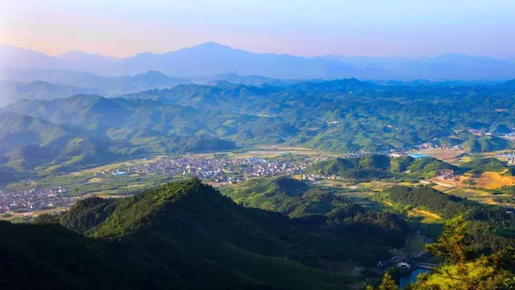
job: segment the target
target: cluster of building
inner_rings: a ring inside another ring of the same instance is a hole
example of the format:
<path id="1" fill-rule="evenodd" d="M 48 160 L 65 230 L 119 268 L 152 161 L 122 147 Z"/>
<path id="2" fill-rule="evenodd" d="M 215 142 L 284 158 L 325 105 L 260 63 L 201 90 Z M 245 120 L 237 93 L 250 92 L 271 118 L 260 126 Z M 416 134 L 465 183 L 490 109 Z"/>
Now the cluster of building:
<path id="1" fill-rule="evenodd" d="M 303 174 L 304 180 L 329 179 L 338 179 L 338 176 L 307 175 L 303 173 L 307 167 L 318 160 L 297 162 L 264 160 L 260 158 L 234 159 L 224 158 L 212 158 L 182 157 L 177 159 L 169 158 L 163 158 L 156 161 L 95 173 L 96 176 L 119 176 L 137 174 L 144 174 L 178 176 L 194 176 L 213 183 L 230 184 L 241 182 L 251 178 L 278 176 L 290 176 Z M 39 210 L 59 208 L 67 208 L 83 197 L 68 196 L 65 187 L 55 188 L 36 188 L 25 190 L 18 190 L 0 191 L 0 214 L 7 213 L 18 213 L 31 212 Z"/>
<path id="2" fill-rule="evenodd" d="M 454 180 L 459 180 L 459 175 L 456 175 L 453 169 L 445 169 L 443 170 L 438 170 L 437 172 L 436 179 L 445 181 Z"/>
<path id="3" fill-rule="evenodd" d="M 66 189 L 60 187 L 53 189 L 39 189 L 21 190 L 5 192 L 0 191 L 0 214 L 12 212 L 20 213 L 21 212 L 30 212 L 38 210 L 58 208 L 61 207 L 68 207 L 74 204 L 79 197 L 66 196 Z"/>
<path id="4" fill-rule="evenodd" d="M 180 175 L 185 176 L 193 176 L 214 182 L 223 182 L 234 183 L 243 181 L 251 178 L 273 176 L 299 174 L 312 163 L 304 162 L 270 161 L 258 158 L 238 159 L 229 159 L 223 158 L 219 159 L 184 157 L 176 159 L 164 158 L 154 162 L 129 167 L 123 169 L 124 174 L 151 174 L 176 176 Z"/>
<path id="5" fill-rule="evenodd" d="M 301 176 L 301 180 L 308 181 L 315 181 L 323 179 L 332 180 L 342 181 L 342 177 L 337 175 L 332 174 L 334 175 L 315 174 L 302 174 Z"/>
<path id="6" fill-rule="evenodd" d="M 464 148 L 460 145 L 449 146 L 443 145 L 439 145 L 428 142 L 429 143 L 424 143 L 415 147 L 415 149 L 440 149 L 447 150 L 462 151 L 463 149 Z"/>

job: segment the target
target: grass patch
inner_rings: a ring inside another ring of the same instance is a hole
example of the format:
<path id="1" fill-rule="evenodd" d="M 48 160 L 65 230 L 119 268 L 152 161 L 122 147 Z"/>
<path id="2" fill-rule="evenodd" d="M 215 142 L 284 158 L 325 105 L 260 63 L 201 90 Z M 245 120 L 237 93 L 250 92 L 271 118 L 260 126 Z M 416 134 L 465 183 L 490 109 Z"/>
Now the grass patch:
<path id="1" fill-rule="evenodd" d="M 407 216 L 410 218 L 420 219 L 420 222 L 425 223 L 433 223 L 441 221 L 443 219 L 438 215 L 436 214 L 426 210 L 416 209 L 417 208 L 409 210 Z"/>

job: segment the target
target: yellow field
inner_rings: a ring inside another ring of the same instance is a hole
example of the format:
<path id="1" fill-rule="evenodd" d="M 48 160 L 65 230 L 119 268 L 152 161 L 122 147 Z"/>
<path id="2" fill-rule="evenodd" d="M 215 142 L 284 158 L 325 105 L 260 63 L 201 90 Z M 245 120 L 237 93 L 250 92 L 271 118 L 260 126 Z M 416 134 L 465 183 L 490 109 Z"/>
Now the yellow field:
<path id="1" fill-rule="evenodd" d="M 475 186 L 487 189 L 494 189 L 499 188 L 503 186 L 510 186 L 515 185 L 515 177 L 511 176 L 503 176 L 499 173 L 495 172 L 483 172 L 480 177 L 476 178 L 475 179 L 476 184 Z"/>
<path id="2" fill-rule="evenodd" d="M 390 187 L 396 184 L 394 184 L 394 183 L 378 181 L 373 181 L 369 182 L 364 182 L 360 183 L 361 186 L 372 189 L 377 190 L 382 190 Z"/>
<path id="3" fill-rule="evenodd" d="M 419 183 L 403 182 L 399 183 L 398 184 L 398 185 L 409 186 L 415 186 L 420 185 Z"/>
<path id="4" fill-rule="evenodd" d="M 422 219 L 421 223 L 432 223 L 441 220 L 442 218 L 438 215 L 429 211 L 418 209 L 413 209 L 408 212 L 408 217 L 421 217 Z"/>
<path id="5" fill-rule="evenodd" d="M 494 205 L 502 205 L 502 203 L 496 202 L 493 198 L 512 198 L 508 195 L 495 195 L 491 192 L 484 190 L 473 188 L 459 187 L 448 191 L 444 193 L 453 195 L 475 201 L 480 203 Z M 511 204 L 513 205 L 513 201 Z M 505 205 L 510 203 L 506 203 Z"/>
<path id="6" fill-rule="evenodd" d="M 315 185 L 328 187 L 341 188 L 346 188 L 347 186 L 348 185 L 344 182 L 336 180 L 329 180 L 325 179 L 323 180 L 319 180 L 314 182 Z"/>
<path id="7" fill-rule="evenodd" d="M 472 160 L 472 158 L 468 156 L 464 156 L 460 159 L 459 160 L 460 163 L 464 163 L 471 162 Z"/>
<path id="8" fill-rule="evenodd" d="M 466 188 L 459 188 L 450 191 L 447 193 L 461 197 L 471 198 L 476 197 L 482 197 L 489 196 L 493 195 L 489 192 L 483 190 Z"/>
<path id="9" fill-rule="evenodd" d="M 492 199 L 492 198 L 485 198 L 484 200 L 483 198 L 483 203 L 491 205 L 495 205 L 499 204 Z"/>
<path id="10" fill-rule="evenodd" d="M 103 181 L 105 179 L 101 178 L 92 178 L 88 180 L 87 183 L 98 183 Z"/>
<path id="11" fill-rule="evenodd" d="M 43 214 L 47 214 L 61 212 L 66 210 L 66 208 L 62 207 L 57 208 L 41 210 L 30 212 L 16 213 L 12 212 L 8 212 L 11 216 L 7 218 L 1 217 L 0 215 L 0 220 L 10 220 L 21 217 L 28 216 L 36 217 Z"/>
<path id="12" fill-rule="evenodd" d="M 456 188 L 457 187 L 450 184 L 442 183 L 438 182 L 433 188 L 439 191 L 444 192 L 452 190 Z"/>

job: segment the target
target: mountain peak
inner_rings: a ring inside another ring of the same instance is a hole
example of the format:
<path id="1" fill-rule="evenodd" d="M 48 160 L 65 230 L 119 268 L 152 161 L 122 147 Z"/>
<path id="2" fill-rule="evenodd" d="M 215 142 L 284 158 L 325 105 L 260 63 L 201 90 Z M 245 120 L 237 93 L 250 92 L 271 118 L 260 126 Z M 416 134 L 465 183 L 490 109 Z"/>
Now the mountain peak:
<path id="1" fill-rule="evenodd" d="M 144 73 L 139 74 L 137 75 L 153 76 L 158 76 L 163 77 L 161 76 L 167 77 L 169 76 L 158 71 L 152 70 L 150 70 Z"/>
<path id="2" fill-rule="evenodd" d="M 91 54 L 82 51 L 74 50 L 72 51 L 70 51 L 60 54 L 59 57 L 70 58 L 85 56 L 87 56 Z"/>
<path id="3" fill-rule="evenodd" d="M 230 46 L 218 43 L 211 41 L 210 41 L 194 46 L 195 47 L 204 47 L 217 48 L 215 47 L 224 48 L 228 48 L 233 49 Z"/>
<path id="4" fill-rule="evenodd" d="M 94 59 L 97 60 L 106 60 L 117 59 L 111 57 L 105 56 L 101 54 L 95 53 L 89 53 L 81 51 L 75 50 L 73 51 L 69 51 L 61 54 L 56 57 L 58 58 L 68 60 L 81 60 L 90 61 Z"/>
<path id="5" fill-rule="evenodd" d="M 217 52 L 222 51 L 232 51 L 237 50 L 229 46 L 213 42 L 208 42 L 179 50 L 180 51 L 190 50 L 202 52 L 209 52 L 213 51 Z"/>

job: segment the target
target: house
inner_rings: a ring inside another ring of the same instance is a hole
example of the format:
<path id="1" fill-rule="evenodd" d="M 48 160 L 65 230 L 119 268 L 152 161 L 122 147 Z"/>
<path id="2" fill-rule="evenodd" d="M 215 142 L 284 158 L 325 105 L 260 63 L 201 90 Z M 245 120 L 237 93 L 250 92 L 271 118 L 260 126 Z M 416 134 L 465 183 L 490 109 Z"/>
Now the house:
<path id="1" fill-rule="evenodd" d="M 454 170 L 450 169 L 445 169 L 443 170 L 438 170 L 437 172 L 437 176 L 436 178 L 440 180 L 451 180 L 455 178 L 455 175 Z"/>

